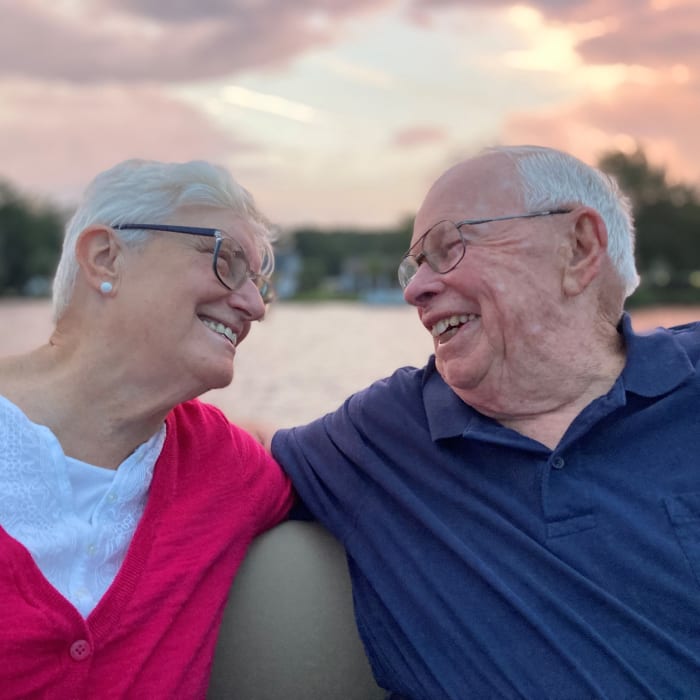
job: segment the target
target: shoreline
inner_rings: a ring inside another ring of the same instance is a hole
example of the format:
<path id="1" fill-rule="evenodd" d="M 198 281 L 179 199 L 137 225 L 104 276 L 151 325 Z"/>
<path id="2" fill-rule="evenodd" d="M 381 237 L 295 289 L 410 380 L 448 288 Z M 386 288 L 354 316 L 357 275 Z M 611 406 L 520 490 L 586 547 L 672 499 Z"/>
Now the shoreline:
<path id="1" fill-rule="evenodd" d="M 201 397 L 222 409 L 231 420 L 242 423 L 260 421 L 281 427 L 302 424 L 338 407 L 351 394 L 403 366 L 422 366 L 433 351 L 433 340 L 416 318 L 416 310 L 407 305 L 376 305 L 351 302 L 328 302 L 311 304 L 285 301 L 273 306 L 264 322 L 256 325 L 236 354 L 234 379 L 231 385 L 208 392 Z M 4 299 L 0 300 L 0 357 L 31 351 L 47 342 L 53 329 L 51 304 L 48 299 Z M 648 331 L 658 326 L 680 325 L 700 319 L 700 305 L 677 307 L 650 307 L 631 310 L 633 325 L 638 332 Z"/>

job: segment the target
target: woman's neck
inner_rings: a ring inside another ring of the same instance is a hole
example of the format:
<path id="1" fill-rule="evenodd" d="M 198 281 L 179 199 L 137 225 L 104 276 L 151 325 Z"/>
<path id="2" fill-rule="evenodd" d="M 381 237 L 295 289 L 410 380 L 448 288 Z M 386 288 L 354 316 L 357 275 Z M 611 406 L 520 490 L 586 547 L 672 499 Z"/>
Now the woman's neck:
<path id="1" fill-rule="evenodd" d="M 148 388 L 131 381 L 115 365 L 101 364 L 48 344 L 26 355 L 2 359 L 0 363 L 0 393 L 20 408 L 31 421 L 49 428 L 57 438 L 66 454 L 77 459 L 104 467 L 115 468 L 141 444 L 150 438 L 159 428 L 172 405 L 165 400 L 157 401 Z"/>

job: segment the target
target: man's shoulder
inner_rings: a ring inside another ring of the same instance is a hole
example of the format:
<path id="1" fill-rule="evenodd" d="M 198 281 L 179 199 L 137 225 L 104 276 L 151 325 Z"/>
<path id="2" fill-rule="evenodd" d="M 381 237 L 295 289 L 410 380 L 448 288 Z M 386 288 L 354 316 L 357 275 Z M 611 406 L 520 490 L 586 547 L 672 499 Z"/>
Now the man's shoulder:
<path id="1" fill-rule="evenodd" d="M 652 346 L 655 353 L 674 353 L 680 347 L 695 359 L 700 351 L 700 320 L 677 325 L 667 326 L 659 326 L 638 331 L 634 329 L 628 317 L 622 324 L 622 332 L 628 344 L 638 345 L 645 348 L 647 353 Z"/>
<path id="2" fill-rule="evenodd" d="M 380 406 L 384 404 L 397 405 L 408 405 L 422 402 L 423 391 L 426 384 L 434 375 L 439 377 L 434 366 L 434 361 L 432 357 L 424 367 L 405 366 L 397 369 L 389 375 L 374 382 L 364 389 L 349 397 L 348 402 L 349 406 L 360 405 L 364 408 L 368 406 Z"/>
<path id="3" fill-rule="evenodd" d="M 679 325 L 669 327 L 665 330 L 671 334 L 687 353 L 692 363 L 697 366 L 700 361 L 700 321 L 696 321 Z"/>
<path id="4" fill-rule="evenodd" d="M 424 383 L 435 371 L 434 363 L 434 359 L 432 356 L 427 364 L 420 368 L 413 366 L 404 366 L 397 369 L 389 375 L 371 385 L 368 389 L 377 388 L 391 390 L 396 390 L 404 388 L 410 388 L 421 387 Z"/>
<path id="5" fill-rule="evenodd" d="M 682 336 L 694 336 L 696 339 L 700 337 L 700 320 L 678 325 L 667 327 L 667 330 L 672 333 Z"/>

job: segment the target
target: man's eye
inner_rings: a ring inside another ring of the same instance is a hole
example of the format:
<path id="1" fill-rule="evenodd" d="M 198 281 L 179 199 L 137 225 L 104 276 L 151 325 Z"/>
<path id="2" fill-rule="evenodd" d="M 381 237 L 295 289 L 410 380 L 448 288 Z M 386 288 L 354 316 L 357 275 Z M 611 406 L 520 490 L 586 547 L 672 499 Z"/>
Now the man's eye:
<path id="1" fill-rule="evenodd" d="M 461 248 L 462 244 L 462 240 L 459 238 L 455 238 L 446 242 L 444 248 L 448 252 L 452 250 L 457 247 Z"/>

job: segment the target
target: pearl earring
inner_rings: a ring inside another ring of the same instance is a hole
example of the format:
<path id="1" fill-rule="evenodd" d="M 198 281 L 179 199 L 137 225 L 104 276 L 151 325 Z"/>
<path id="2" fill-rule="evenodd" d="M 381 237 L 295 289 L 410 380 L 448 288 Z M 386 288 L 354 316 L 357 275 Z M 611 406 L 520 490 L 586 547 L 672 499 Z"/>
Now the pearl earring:
<path id="1" fill-rule="evenodd" d="M 113 289 L 113 287 L 112 283 L 108 281 L 105 281 L 100 284 L 100 292 L 105 295 L 110 293 Z"/>

